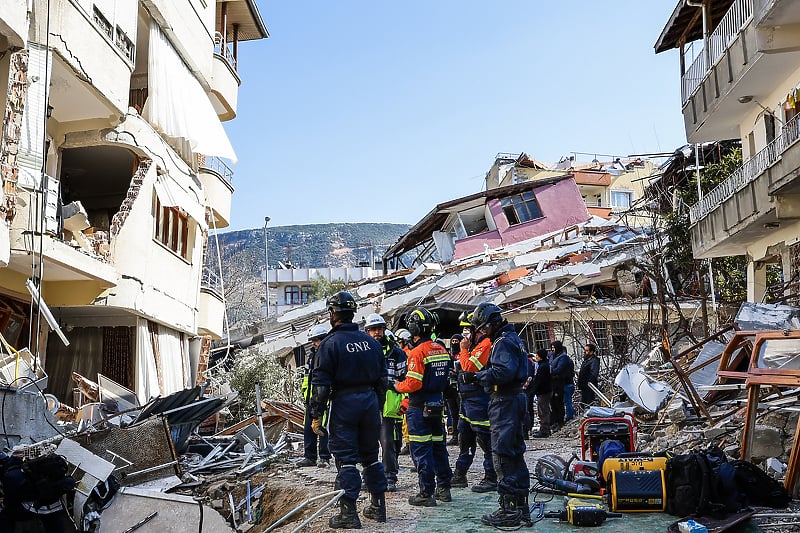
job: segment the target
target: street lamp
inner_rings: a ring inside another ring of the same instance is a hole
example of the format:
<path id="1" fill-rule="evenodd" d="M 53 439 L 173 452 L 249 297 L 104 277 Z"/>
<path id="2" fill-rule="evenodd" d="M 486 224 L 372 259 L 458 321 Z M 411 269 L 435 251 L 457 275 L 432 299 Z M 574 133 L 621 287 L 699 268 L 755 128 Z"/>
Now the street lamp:
<path id="1" fill-rule="evenodd" d="M 270 220 L 270 216 L 265 216 L 264 221 L 264 229 L 265 251 L 265 300 L 266 310 L 265 317 L 269 318 L 269 295 L 268 274 L 269 266 L 268 243 L 268 230 L 267 226 Z"/>

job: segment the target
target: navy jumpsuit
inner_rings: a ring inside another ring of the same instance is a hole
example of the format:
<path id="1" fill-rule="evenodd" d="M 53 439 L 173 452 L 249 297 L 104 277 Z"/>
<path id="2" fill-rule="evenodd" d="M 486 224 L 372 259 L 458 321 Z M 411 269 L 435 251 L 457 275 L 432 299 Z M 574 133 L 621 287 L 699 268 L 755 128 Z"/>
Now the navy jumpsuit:
<path id="1" fill-rule="evenodd" d="M 378 460 L 381 423 L 381 409 L 383 398 L 379 401 L 378 394 L 383 395 L 387 373 L 381 344 L 366 333 L 360 331 L 356 323 L 345 323 L 335 326 L 320 344 L 316 356 L 316 363 L 312 378 L 312 386 L 330 386 L 330 411 L 328 420 L 329 448 L 335 459 L 338 472 L 336 480 L 337 486 L 345 490 L 344 497 L 356 500 L 361 488 L 361 478 L 355 463 L 362 463 L 364 483 L 370 494 L 384 494 L 387 485 L 383 464 Z M 324 413 L 324 405 L 319 405 L 317 398 L 312 397 L 312 409 L 315 414 Z"/>

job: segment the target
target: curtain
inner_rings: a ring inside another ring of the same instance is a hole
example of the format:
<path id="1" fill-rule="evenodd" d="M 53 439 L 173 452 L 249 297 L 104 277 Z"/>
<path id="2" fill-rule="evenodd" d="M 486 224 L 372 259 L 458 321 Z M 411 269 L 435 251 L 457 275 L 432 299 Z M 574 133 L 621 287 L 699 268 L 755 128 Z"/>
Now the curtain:
<path id="1" fill-rule="evenodd" d="M 161 395 L 159 384 L 158 375 L 153 347 L 147 319 L 137 318 L 136 351 L 136 384 L 135 391 L 139 400 L 142 404 L 146 403 L 150 398 Z"/>
<path id="2" fill-rule="evenodd" d="M 207 95 L 197 80 L 192 74 L 157 24 L 153 21 L 150 28 L 148 56 L 148 97 L 141 115 L 164 134 L 175 139 L 179 142 L 187 142 L 194 153 L 221 156 L 236 162 L 236 155 L 224 129 Z"/>
<path id="3" fill-rule="evenodd" d="M 188 376 L 188 344 L 184 342 L 182 334 L 162 325 L 158 325 L 158 350 L 163 387 L 162 394 L 167 395 L 185 389 Z"/>

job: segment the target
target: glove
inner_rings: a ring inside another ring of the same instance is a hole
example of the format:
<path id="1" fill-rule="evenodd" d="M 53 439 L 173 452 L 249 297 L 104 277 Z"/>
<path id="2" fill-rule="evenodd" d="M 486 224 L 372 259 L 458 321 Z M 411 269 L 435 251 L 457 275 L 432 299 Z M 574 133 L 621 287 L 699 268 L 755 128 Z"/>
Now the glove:
<path id="1" fill-rule="evenodd" d="M 404 416 L 408 408 L 409 403 L 409 399 L 408 398 L 404 398 L 401 402 L 399 408 L 397 412 L 399 416 Z"/>
<path id="2" fill-rule="evenodd" d="M 322 425 L 321 418 L 314 418 L 312 421 L 311 426 L 314 433 L 318 435 L 323 437 L 327 436 L 327 431 Z"/>
<path id="3" fill-rule="evenodd" d="M 469 385 L 470 384 L 476 384 L 478 381 L 477 374 L 473 372 L 462 372 L 459 376 L 461 383 Z"/>

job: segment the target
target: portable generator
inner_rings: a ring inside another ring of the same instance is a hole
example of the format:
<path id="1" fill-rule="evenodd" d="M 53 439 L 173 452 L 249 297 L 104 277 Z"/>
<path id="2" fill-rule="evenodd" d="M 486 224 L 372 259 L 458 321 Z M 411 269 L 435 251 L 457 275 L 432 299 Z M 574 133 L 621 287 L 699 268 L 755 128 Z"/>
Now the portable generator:
<path id="1" fill-rule="evenodd" d="M 655 470 L 611 470 L 607 481 L 610 492 L 609 504 L 613 511 L 624 512 L 663 512 L 666 507 L 666 489 L 665 478 L 663 469 Z"/>

